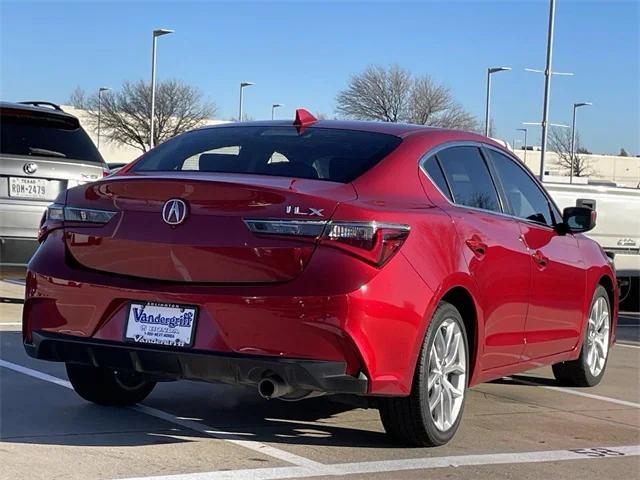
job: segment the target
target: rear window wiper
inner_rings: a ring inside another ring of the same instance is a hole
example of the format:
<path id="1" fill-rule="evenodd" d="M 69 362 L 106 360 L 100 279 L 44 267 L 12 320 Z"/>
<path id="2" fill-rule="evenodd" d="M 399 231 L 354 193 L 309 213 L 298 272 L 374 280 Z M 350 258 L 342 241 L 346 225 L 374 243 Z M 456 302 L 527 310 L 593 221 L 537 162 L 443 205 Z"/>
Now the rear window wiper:
<path id="1" fill-rule="evenodd" d="M 32 147 L 28 147 L 30 156 L 31 155 L 42 156 L 49 156 L 65 158 L 67 157 L 67 155 L 61 152 L 47 149 Z"/>

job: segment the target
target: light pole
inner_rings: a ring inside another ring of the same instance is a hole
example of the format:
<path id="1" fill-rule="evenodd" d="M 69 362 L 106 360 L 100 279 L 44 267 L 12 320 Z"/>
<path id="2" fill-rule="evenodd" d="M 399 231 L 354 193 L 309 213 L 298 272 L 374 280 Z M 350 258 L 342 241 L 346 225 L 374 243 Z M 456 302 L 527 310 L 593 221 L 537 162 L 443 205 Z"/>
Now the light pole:
<path id="1" fill-rule="evenodd" d="M 251 86 L 256 84 L 252 82 L 241 82 L 240 84 L 240 88 L 239 109 L 239 114 L 238 118 L 241 123 L 243 120 L 243 89 L 246 87 Z"/>
<path id="2" fill-rule="evenodd" d="M 590 102 L 578 102 L 573 104 L 572 132 L 571 141 L 571 151 L 570 174 L 570 183 L 573 184 L 573 177 L 575 157 L 575 150 L 576 128 L 576 112 L 577 108 L 584 106 L 590 106 L 593 104 Z"/>
<path id="3" fill-rule="evenodd" d="M 108 91 L 111 89 L 107 87 L 100 87 L 98 93 L 98 98 L 99 102 L 98 109 L 98 114 L 97 137 L 97 148 L 99 149 L 100 145 L 101 125 L 101 119 L 102 97 L 102 92 Z"/>
<path id="4" fill-rule="evenodd" d="M 489 136 L 490 110 L 491 81 L 491 75 L 498 72 L 511 70 L 511 67 L 492 67 L 487 69 L 486 95 L 485 121 L 485 136 Z"/>
<path id="5" fill-rule="evenodd" d="M 523 161 L 526 165 L 527 147 L 527 137 L 528 129 L 526 128 L 519 128 L 515 130 L 524 132 L 524 143 L 523 147 L 524 151 L 524 157 Z"/>
<path id="6" fill-rule="evenodd" d="M 544 181 L 544 172 L 545 156 L 547 145 L 548 121 L 550 94 L 552 67 L 553 41 L 555 17 L 555 0 L 550 0 L 550 4 L 548 24 L 547 52 L 546 55 L 546 64 L 544 72 L 545 78 L 545 83 L 543 103 L 542 131 L 541 146 L 540 168 L 539 177 L 541 182 Z"/>
<path id="7" fill-rule="evenodd" d="M 150 124 L 150 135 L 149 142 L 150 148 L 154 148 L 154 134 L 155 112 L 155 92 L 156 76 L 155 72 L 156 66 L 156 51 L 157 37 L 173 33 L 175 30 L 163 29 L 157 29 L 153 31 L 152 50 L 151 86 L 151 101 Z"/>
<path id="8" fill-rule="evenodd" d="M 274 103 L 273 105 L 272 103 L 271 114 L 271 119 L 274 120 L 275 116 L 275 109 L 283 106 L 283 104 L 278 103 Z"/>

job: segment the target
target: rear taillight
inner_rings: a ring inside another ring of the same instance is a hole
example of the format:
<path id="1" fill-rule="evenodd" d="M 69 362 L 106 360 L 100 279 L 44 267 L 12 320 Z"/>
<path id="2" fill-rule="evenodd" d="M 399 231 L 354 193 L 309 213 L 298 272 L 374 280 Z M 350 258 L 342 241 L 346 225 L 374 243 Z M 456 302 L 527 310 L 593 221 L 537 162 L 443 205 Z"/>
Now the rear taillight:
<path id="1" fill-rule="evenodd" d="M 70 222 L 74 224 L 80 224 L 84 223 L 96 225 L 105 224 L 110 221 L 117 212 L 113 211 L 64 206 L 64 205 L 54 203 L 49 206 L 43 215 L 38 233 L 38 241 L 42 242 L 51 231 L 63 227 L 65 222 Z"/>
<path id="2" fill-rule="evenodd" d="M 395 255 L 409 235 L 410 229 L 409 225 L 369 222 L 329 222 L 320 240 L 320 244 L 341 248 L 377 266 L 382 266 Z"/>
<path id="3" fill-rule="evenodd" d="M 370 222 L 274 220 L 248 219 L 244 222 L 253 233 L 261 235 L 271 235 L 311 239 L 327 246 L 339 248 L 368 262 L 377 266 L 382 266 L 398 251 L 408 236 L 411 229 L 408 225 Z"/>

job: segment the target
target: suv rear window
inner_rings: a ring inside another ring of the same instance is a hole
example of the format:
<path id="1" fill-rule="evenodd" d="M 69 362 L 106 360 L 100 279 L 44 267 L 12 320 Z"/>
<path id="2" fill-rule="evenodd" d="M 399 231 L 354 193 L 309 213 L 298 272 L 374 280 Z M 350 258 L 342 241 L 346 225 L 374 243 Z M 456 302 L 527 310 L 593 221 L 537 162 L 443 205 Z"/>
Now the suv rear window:
<path id="1" fill-rule="evenodd" d="M 371 168 L 398 146 L 402 140 L 394 135 L 371 132 L 313 127 L 300 129 L 288 126 L 248 126 L 244 127 L 222 127 L 197 130 L 179 136 L 166 142 L 142 157 L 131 171 L 190 171 L 270 175 L 323 180 L 346 183 L 353 180 Z"/>
<path id="2" fill-rule="evenodd" d="M 75 118 L 58 115 L 45 114 L 24 110 L 2 109 L 0 113 L 0 153 L 5 154 L 26 156 L 55 157 L 70 159 L 93 163 L 105 163 L 94 144 Z"/>

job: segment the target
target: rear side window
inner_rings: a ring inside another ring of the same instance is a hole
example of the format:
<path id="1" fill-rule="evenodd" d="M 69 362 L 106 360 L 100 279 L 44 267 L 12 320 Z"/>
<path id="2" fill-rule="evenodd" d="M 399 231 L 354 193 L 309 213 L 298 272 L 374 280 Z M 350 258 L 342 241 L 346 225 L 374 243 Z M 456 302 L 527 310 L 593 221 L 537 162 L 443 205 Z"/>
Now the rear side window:
<path id="1" fill-rule="evenodd" d="M 431 156 L 433 157 L 428 158 L 424 164 L 424 167 L 429 176 L 439 189 L 449 200 L 453 201 L 450 191 L 443 173 L 441 169 L 435 156 Z"/>
<path id="2" fill-rule="evenodd" d="M 131 171 L 188 171 L 268 175 L 325 180 L 345 183 L 353 180 L 370 169 L 398 146 L 402 140 L 398 137 L 382 133 L 310 127 L 300 130 L 294 127 L 248 126 L 207 128 L 186 133 L 164 143 L 141 158 Z"/>
<path id="3" fill-rule="evenodd" d="M 452 192 L 454 202 L 461 205 L 493 211 L 501 211 L 496 190 L 484 160 L 478 148 L 470 146 L 450 147 L 436 154 L 438 158 Z"/>
<path id="4" fill-rule="evenodd" d="M 3 109 L 0 113 L 0 153 L 4 154 L 39 157 L 54 157 L 78 160 L 91 163 L 105 163 L 94 144 L 75 118 L 70 118 L 57 115 L 45 114 L 23 110 Z"/>
<path id="5" fill-rule="evenodd" d="M 520 218 L 545 224 L 550 226 L 554 224 L 551 217 L 551 209 L 547 198 L 536 184 L 530 177 L 515 161 L 496 151 L 488 149 L 496 171 L 499 176 L 512 214 Z"/>

